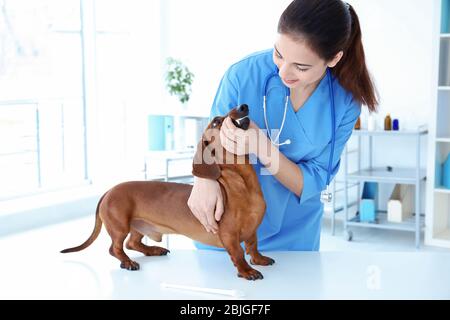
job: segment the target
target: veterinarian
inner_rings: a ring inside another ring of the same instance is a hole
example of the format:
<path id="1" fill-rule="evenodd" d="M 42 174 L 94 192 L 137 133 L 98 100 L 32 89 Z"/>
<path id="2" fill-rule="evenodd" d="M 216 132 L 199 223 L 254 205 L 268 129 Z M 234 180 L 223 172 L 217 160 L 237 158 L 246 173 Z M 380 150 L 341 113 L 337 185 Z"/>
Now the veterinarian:
<path id="1" fill-rule="evenodd" d="M 327 177 L 331 180 L 339 169 L 341 154 L 364 105 L 371 111 L 375 111 L 378 103 L 376 94 L 366 66 L 358 17 L 352 6 L 340 0 L 295 0 L 285 10 L 279 19 L 278 36 L 273 48 L 252 54 L 231 66 L 226 72 L 222 79 L 211 109 L 211 117 L 225 114 L 232 108 L 244 103 L 249 105 L 251 123 L 248 131 L 237 128 L 228 118 L 222 126 L 221 141 L 227 151 L 240 155 L 249 153 L 255 155 L 258 161 L 254 165 L 267 206 L 266 213 L 257 233 L 259 250 L 319 250 L 323 206 L 320 193 L 326 189 Z M 187 204 L 192 212 L 208 231 L 216 233 L 224 209 L 222 196 L 218 181 L 194 177 L 194 186 Z M 282 129 L 278 138 L 267 134 L 249 135 L 250 129 Z M 270 152 L 262 152 L 252 147 L 260 143 L 267 144 Z M 214 249 L 197 242 L 197 248 Z M 334 151 L 332 147 L 333 126 L 334 130 Z M 257 142 L 251 139 L 263 139 Z"/>

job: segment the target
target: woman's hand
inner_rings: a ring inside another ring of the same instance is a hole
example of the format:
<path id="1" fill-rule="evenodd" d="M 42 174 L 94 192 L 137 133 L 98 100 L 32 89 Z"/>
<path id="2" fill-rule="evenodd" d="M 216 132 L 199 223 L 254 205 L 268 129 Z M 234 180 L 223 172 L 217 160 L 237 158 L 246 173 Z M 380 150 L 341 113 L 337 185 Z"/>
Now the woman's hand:
<path id="1" fill-rule="evenodd" d="M 216 233 L 218 232 L 218 226 L 217 221 L 220 220 L 224 210 L 223 199 L 219 183 L 215 180 L 199 178 L 200 177 L 194 177 L 194 184 L 188 201 L 188 205 L 194 215 L 206 229 L 206 231 Z"/>
<path id="2" fill-rule="evenodd" d="M 248 130 L 244 130 L 235 126 L 229 116 L 224 121 L 221 128 L 220 133 L 220 137 L 222 146 L 229 152 L 240 156 L 248 154 L 253 154 L 258 155 L 258 144 L 264 145 L 266 143 L 265 139 L 266 139 L 265 135 L 261 133 L 261 131 L 257 125 L 251 120 Z"/>

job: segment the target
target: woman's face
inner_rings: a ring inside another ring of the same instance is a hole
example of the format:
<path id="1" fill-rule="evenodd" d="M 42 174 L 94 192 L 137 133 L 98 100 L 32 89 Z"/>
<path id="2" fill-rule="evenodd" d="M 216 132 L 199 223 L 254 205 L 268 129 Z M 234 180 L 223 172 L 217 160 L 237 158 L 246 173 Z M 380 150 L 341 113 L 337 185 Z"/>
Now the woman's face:
<path id="1" fill-rule="evenodd" d="M 313 51 L 306 45 L 305 41 L 294 41 L 289 35 L 280 34 L 274 46 L 273 59 L 279 70 L 279 75 L 285 85 L 289 88 L 293 89 L 301 87 L 306 87 L 319 81 L 324 76 L 327 66 L 334 67 L 340 59 L 342 52 L 338 53 L 333 61 L 327 63 L 323 60 Z"/>

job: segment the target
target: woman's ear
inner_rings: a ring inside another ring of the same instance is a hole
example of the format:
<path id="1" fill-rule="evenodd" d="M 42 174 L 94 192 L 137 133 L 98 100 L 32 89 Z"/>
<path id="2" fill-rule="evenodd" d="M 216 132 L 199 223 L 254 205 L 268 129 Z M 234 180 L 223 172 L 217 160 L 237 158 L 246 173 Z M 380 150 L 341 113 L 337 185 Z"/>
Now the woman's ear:
<path id="1" fill-rule="evenodd" d="M 203 135 L 202 140 L 198 143 L 197 150 L 194 156 L 193 163 L 193 167 L 192 174 L 197 177 L 217 180 L 221 174 L 221 170 L 219 166 L 216 162 L 214 156 L 214 148 L 209 143 Z"/>
<path id="2" fill-rule="evenodd" d="M 327 63 L 327 66 L 330 68 L 332 68 L 336 66 L 341 59 L 343 55 L 343 51 L 339 51 L 331 61 Z"/>

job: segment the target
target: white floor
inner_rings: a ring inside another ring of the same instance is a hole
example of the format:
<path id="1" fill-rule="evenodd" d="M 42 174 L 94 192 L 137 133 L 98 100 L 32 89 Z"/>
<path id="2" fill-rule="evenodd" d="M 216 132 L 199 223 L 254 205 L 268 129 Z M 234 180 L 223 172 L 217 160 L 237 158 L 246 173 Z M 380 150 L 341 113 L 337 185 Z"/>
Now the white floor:
<path id="1" fill-rule="evenodd" d="M 111 275 L 103 275 L 102 269 L 114 273 L 114 278 L 119 280 L 124 288 L 130 288 L 126 281 L 146 281 L 136 276 L 129 278 L 128 274 L 119 268 L 119 262 L 108 254 L 110 239 L 103 228 L 98 239 L 90 247 L 79 254 L 59 254 L 60 250 L 80 244 L 85 241 L 90 234 L 94 224 L 93 216 L 0 238 L 0 252 L 2 252 L 3 262 L 0 267 L 0 299 L 29 298 L 43 299 L 56 297 L 67 298 L 84 298 L 88 299 L 97 297 L 130 298 L 105 294 L 99 291 L 105 290 L 109 292 L 111 288 L 105 288 L 99 283 L 111 283 L 101 278 Z M 357 251 L 365 253 L 372 252 L 416 252 L 413 233 L 363 229 L 354 231 L 354 240 L 350 242 L 346 241 L 342 235 L 342 224 L 338 222 L 336 236 L 331 236 L 329 219 L 324 219 L 321 243 L 321 251 L 330 253 L 335 252 L 353 252 Z M 193 248 L 191 241 L 183 237 L 175 237 L 170 240 L 170 250 Z M 420 252 L 436 251 L 450 253 L 449 249 L 422 246 Z M 134 252 L 129 255 L 138 261 L 145 263 L 148 260 L 139 253 Z M 165 259 L 163 256 L 155 259 Z M 96 274 L 97 279 L 91 275 Z"/>

